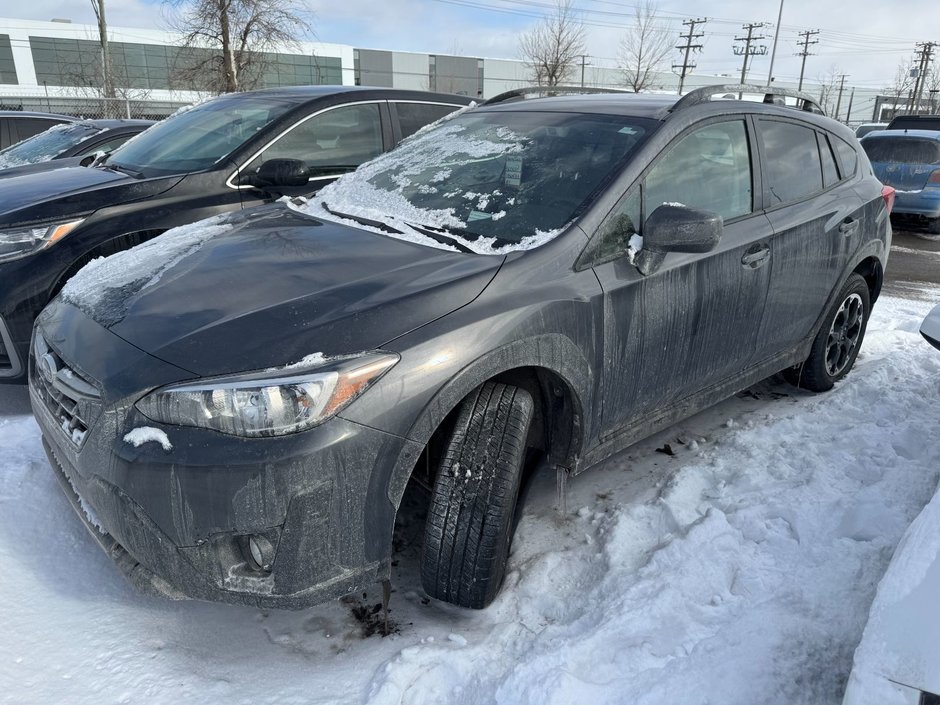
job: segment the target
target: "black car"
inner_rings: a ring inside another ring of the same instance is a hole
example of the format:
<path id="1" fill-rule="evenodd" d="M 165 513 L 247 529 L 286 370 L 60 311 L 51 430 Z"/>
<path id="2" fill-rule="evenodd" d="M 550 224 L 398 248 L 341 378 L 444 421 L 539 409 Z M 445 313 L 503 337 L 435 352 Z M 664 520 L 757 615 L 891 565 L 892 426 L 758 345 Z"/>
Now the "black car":
<path id="1" fill-rule="evenodd" d="M 284 202 L 188 226 L 82 270 L 37 320 L 30 364 L 30 397 L 55 473 L 93 534 L 137 585 L 164 595 L 299 608 L 389 578 L 393 527 L 405 487 L 412 481 L 430 489 L 421 573 L 427 594 L 469 608 L 492 601 L 504 575 L 524 458 L 538 452 L 560 475 L 575 474 L 648 435 L 783 369 L 793 382 L 813 391 L 828 390 L 851 369 L 879 292 L 891 238 L 888 199 L 850 129 L 821 115 L 811 98 L 799 96 L 799 108 L 742 100 L 709 100 L 740 88 L 723 86 L 683 96 L 603 95 L 500 100 L 463 113 L 345 176 L 307 203 Z"/>
<path id="2" fill-rule="evenodd" d="M 940 115 L 901 115 L 892 119 L 884 129 L 891 130 L 940 130 Z"/>
<path id="3" fill-rule="evenodd" d="M 219 213 L 264 203 L 284 194 L 309 194 L 365 161 L 385 151 L 421 127 L 471 102 L 464 96 L 365 87 L 317 86 L 273 89 L 225 95 L 177 113 L 116 150 L 95 168 L 65 168 L 0 180 L 0 382 L 25 383 L 25 359 L 33 319 L 70 276 L 92 259 L 131 247 L 174 227 Z"/>
<path id="4" fill-rule="evenodd" d="M 75 121 L 77 118 L 52 113 L 6 110 L 0 110 L 0 149 L 4 149 L 22 140 L 26 139 L 46 130 L 55 125 Z"/>
<path id="5" fill-rule="evenodd" d="M 84 120 L 55 125 L 40 133 L 0 151 L 0 178 L 8 178 L 36 172 L 90 163 L 97 155 L 109 153 L 152 125 L 155 121 L 145 120 L 102 119 L 98 120 Z"/>

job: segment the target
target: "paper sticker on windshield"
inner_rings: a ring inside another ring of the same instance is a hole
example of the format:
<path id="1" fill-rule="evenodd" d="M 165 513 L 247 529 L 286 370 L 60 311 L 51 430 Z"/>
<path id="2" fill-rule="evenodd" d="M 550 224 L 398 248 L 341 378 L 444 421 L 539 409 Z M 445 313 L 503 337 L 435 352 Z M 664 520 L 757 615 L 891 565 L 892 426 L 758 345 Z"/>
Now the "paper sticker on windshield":
<path id="1" fill-rule="evenodd" d="M 519 186 L 521 182 L 522 162 L 522 158 L 510 156 L 506 158 L 505 167 L 504 183 L 509 186 Z"/>
<path id="2" fill-rule="evenodd" d="M 633 135 L 637 134 L 637 131 L 634 127 L 626 126 L 617 131 L 620 133 L 629 135 Z"/>

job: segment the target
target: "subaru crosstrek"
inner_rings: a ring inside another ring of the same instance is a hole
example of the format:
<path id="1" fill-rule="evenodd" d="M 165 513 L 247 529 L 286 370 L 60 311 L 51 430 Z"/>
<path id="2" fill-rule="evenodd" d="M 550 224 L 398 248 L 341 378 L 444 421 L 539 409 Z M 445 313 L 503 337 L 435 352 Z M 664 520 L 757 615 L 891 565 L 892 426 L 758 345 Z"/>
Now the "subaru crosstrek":
<path id="1" fill-rule="evenodd" d="M 807 390 L 828 390 L 852 368 L 881 284 L 890 242 L 889 198 L 849 129 L 821 115 L 812 99 L 799 95 L 796 106 L 710 98 L 732 90 L 721 86 L 683 96 L 584 95 L 495 100 L 419 134 L 303 202 L 283 202 L 177 229 L 130 251 L 88 264 L 36 322 L 30 362 L 30 396 L 54 470 L 86 525 L 134 582 L 160 594 L 280 607 L 307 606 L 389 578 L 395 517 L 410 479 L 431 487 L 421 566 L 423 588 L 433 597 L 467 607 L 485 607 L 496 595 L 505 571 L 524 458 L 529 451 L 544 453 L 548 466 L 574 474 L 658 430 L 781 370 Z"/>

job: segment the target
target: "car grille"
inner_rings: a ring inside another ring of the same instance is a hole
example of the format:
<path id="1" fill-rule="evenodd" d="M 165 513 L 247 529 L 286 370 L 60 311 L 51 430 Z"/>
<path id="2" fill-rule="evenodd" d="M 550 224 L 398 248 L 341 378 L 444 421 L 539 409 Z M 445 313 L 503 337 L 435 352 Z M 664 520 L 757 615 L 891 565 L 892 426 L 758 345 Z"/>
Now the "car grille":
<path id="1" fill-rule="evenodd" d="M 90 427 L 97 418 L 101 408 L 100 393 L 96 385 L 68 366 L 61 356 L 49 347 L 41 335 L 37 333 L 34 340 L 30 371 L 30 384 L 58 424 L 60 429 L 74 446 L 79 448 L 83 445 Z"/>

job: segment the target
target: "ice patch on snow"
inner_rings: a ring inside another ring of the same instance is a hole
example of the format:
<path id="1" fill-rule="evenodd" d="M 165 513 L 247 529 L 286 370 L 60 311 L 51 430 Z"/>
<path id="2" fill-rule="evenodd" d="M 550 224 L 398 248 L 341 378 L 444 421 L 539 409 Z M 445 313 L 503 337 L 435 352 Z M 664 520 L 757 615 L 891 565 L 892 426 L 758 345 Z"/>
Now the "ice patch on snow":
<path id="1" fill-rule="evenodd" d="M 173 447 L 167 435 L 163 430 L 152 427 L 138 427 L 124 435 L 123 440 L 136 448 L 148 442 L 156 442 L 160 444 L 164 451 L 170 452 Z"/>

